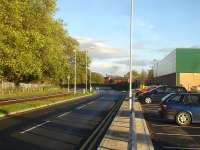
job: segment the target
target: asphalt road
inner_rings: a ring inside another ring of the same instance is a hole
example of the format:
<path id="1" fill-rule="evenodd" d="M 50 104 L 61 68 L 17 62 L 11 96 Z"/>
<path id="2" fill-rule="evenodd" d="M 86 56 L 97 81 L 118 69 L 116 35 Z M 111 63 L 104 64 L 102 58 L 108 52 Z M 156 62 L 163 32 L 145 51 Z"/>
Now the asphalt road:
<path id="1" fill-rule="evenodd" d="M 150 131 L 151 137 L 156 150 L 200 150 L 200 124 L 192 124 L 191 126 L 183 127 L 176 125 L 176 123 L 167 121 L 159 117 L 158 111 L 159 105 L 157 104 L 144 104 L 142 106 L 144 113 L 145 118 L 147 122 L 148 127 Z"/>
<path id="2" fill-rule="evenodd" d="M 122 94 L 117 92 L 111 92 L 106 92 L 100 97 L 93 97 L 81 99 L 79 100 L 66 102 L 59 105 L 53 106 L 35 111 L 26 113 L 8 118 L 0 119 L 0 150 L 36 150 L 67 150 L 78 149 L 101 121 L 118 100 L 121 98 Z"/>

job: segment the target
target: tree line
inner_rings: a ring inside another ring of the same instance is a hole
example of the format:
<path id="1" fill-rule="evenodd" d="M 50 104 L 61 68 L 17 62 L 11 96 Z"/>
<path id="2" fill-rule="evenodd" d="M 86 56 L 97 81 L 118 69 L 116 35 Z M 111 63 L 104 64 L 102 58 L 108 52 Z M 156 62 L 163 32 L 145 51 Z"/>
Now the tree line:
<path id="1" fill-rule="evenodd" d="M 89 56 L 86 56 L 85 52 L 81 51 L 79 47 L 79 43 L 73 38 L 69 34 L 65 26 L 63 21 L 54 17 L 56 10 L 56 0 L 0 0 L 0 62 L 0 76 L 5 80 L 13 82 L 17 85 L 21 82 L 49 82 L 58 84 L 61 82 L 67 82 L 67 76 L 70 76 L 70 82 L 73 83 L 74 77 L 75 50 L 77 55 L 77 83 L 85 83 L 85 69 L 86 65 L 89 66 L 90 62 Z M 85 63 L 85 57 L 88 57 L 88 64 Z"/>

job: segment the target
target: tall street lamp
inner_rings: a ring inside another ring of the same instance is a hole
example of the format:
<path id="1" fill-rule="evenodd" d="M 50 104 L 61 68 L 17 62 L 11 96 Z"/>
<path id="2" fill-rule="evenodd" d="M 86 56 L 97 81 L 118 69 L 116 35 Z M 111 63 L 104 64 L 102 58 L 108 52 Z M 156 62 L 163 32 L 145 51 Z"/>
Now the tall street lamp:
<path id="1" fill-rule="evenodd" d="M 133 107 L 133 103 L 132 88 L 132 51 L 133 47 L 132 42 L 132 31 L 133 17 L 133 0 L 131 0 L 131 7 L 130 22 L 130 50 L 129 54 L 130 52 L 129 56 L 130 54 L 129 58 L 130 56 L 129 61 L 129 100 L 130 107 L 131 111 Z"/>
<path id="2" fill-rule="evenodd" d="M 69 83 L 70 77 L 68 74 L 67 78 L 68 82 L 68 94 L 69 92 L 70 87 L 69 89 Z"/>
<path id="3" fill-rule="evenodd" d="M 88 69 L 87 64 L 88 64 L 87 55 L 88 51 L 86 49 L 85 54 L 86 52 L 85 56 L 86 68 L 85 66 L 86 72 L 85 85 L 85 89 L 87 93 L 87 82 L 88 78 L 87 80 L 88 71 L 87 73 Z"/>
<path id="4" fill-rule="evenodd" d="M 130 134 L 129 142 L 130 142 L 128 145 L 128 149 L 131 150 L 137 150 L 136 141 L 135 124 L 135 117 L 134 106 L 133 108 L 134 104 L 132 103 L 134 103 L 132 91 L 132 54 L 133 46 L 132 41 L 133 43 L 132 39 L 133 33 L 133 8 L 134 10 L 133 5 L 134 5 L 133 0 L 131 0 L 131 4 L 130 21 L 130 50 L 129 71 L 130 71 L 129 78 L 129 101 L 131 114 L 130 119 L 130 126 L 129 130 Z"/>
<path id="5" fill-rule="evenodd" d="M 77 53 L 77 51 L 75 48 L 74 53 L 75 53 L 75 57 L 74 60 L 75 58 L 74 71 L 74 94 L 76 94 L 77 86 L 76 88 L 77 84 L 76 86 L 77 82 L 76 84 L 77 76 L 77 55 L 76 57 Z"/>
<path id="6" fill-rule="evenodd" d="M 90 93 L 92 90 L 91 79 L 92 73 L 90 69 L 90 71 Z"/>

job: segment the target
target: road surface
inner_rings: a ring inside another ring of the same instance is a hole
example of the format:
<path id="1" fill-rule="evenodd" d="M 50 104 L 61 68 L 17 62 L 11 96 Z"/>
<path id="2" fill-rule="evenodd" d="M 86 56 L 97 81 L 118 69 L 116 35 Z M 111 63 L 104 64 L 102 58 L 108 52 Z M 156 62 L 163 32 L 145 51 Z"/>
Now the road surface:
<path id="1" fill-rule="evenodd" d="M 5 150 L 12 150 L 16 149 L 25 150 L 67 150 L 78 149 L 84 142 L 109 111 L 122 96 L 122 94 L 118 92 L 110 91 L 112 92 L 104 92 L 103 96 L 97 97 L 93 97 L 81 99 L 73 101 L 66 102 L 58 105 L 43 109 L 31 112 L 26 113 L 8 118 L 0 119 L 0 149 Z"/>

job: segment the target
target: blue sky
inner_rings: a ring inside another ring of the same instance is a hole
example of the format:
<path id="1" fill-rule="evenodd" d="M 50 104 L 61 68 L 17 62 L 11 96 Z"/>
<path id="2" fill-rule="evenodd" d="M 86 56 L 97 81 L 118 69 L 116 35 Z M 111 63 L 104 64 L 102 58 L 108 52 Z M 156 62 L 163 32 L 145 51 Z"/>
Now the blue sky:
<path id="1" fill-rule="evenodd" d="M 91 68 L 94 71 L 100 72 L 104 74 L 124 75 L 128 70 L 129 39 L 129 26 L 130 4 L 130 0 L 58 0 L 58 10 L 56 14 L 56 18 L 60 18 L 64 20 L 69 34 L 78 40 L 82 49 L 88 49 L 92 60 Z M 152 63 L 154 59 L 160 60 L 171 51 L 176 48 L 183 47 L 200 47 L 200 8 L 199 10 L 200 0 L 134 0 L 134 34 L 133 32 L 134 46 L 133 58 L 135 70 L 147 69 L 152 66 Z"/>

